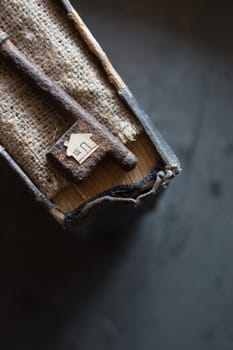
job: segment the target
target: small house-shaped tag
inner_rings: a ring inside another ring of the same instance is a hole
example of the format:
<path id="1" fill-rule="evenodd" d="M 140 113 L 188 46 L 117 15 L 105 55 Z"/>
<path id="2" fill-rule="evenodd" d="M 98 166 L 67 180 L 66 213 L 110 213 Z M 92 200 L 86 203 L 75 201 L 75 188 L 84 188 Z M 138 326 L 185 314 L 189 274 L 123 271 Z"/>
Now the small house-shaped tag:
<path id="1" fill-rule="evenodd" d="M 70 140 L 65 142 L 65 146 L 67 147 L 67 151 L 66 153 L 68 157 L 72 157 L 81 165 L 100 147 L 91 139 L 93 135 L 91 134 L 71 134 L 70 139 Z"/>

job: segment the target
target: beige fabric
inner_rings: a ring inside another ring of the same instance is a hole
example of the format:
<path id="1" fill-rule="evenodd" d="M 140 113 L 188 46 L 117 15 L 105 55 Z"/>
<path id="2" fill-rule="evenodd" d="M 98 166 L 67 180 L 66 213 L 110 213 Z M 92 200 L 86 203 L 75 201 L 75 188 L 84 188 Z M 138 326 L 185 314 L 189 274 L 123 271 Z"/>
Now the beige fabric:
<path id="1" fill-rule="evenodd" d="M 108 82 L 95 60 L 90 54 L 70 22 L 69 22 L 63 9 L 55 0 L 1 0 L 0 27 L 10 35 L 11 39 L 25 55 L 45 71 L 48 76 L 58 83 L 85 108 L 103 123 L 124 142 L 134 139 L 139 130 L 128 110 L 120 100 L 115 91 Z M 0 61 L 0 142 L 42 191 L 50 198 L 67 183 L 64 177 L 55 169 L 47 163 L 46 154 L 49 149 L 55 142 L 67 129 L 70 125 L 45 99 L 36 93 L 11 69 Z"/>

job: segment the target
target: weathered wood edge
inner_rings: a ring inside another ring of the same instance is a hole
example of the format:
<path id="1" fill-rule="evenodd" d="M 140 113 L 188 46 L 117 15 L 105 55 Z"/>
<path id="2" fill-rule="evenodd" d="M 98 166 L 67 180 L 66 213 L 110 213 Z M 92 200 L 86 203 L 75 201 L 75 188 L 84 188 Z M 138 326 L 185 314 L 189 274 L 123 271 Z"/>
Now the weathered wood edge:
<path id="1" fill-rule="evenodd" d="M 165 165 L 166 169 L 173 171 L 175 175 L 179 174 L 181 170 L 181 166 L 179 160 L 165 140 L 158 131 L 151 120 L 141 107 L 125 83 L 112 65 L 108 57 L 79 15 L 72 5 L 69 0 L 60 0 L 66 11 L 68 16 L 73 22 L 76 28 L 89 49 L 94 54 L 101 64 L 110 82 L 116 89 L 120 97 L 121 97 L 141 123 L 145 131 L 155 146 Z"/>

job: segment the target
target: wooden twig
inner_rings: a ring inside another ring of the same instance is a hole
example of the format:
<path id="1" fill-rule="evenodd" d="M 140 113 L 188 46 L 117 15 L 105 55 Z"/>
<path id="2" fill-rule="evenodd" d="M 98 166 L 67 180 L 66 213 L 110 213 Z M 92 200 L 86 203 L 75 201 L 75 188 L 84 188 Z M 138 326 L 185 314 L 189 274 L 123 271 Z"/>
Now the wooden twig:
<path id="1" fill-rule="evenodd" d="M 98 59 L 106 73 L 110 82 L 114 85 L 118 92 L 119 91 L 126 89 L 126 85 L 111 63 L 109 59 L 106 54 L 93 35 L 82 19 L 77 12 L 72 6 L 69 1 L 65 0 L 61 0 L 61 1 L 65 7 L 69 17 L 73 22 L 79 33 L 87 45 L 89 49 Z"/>

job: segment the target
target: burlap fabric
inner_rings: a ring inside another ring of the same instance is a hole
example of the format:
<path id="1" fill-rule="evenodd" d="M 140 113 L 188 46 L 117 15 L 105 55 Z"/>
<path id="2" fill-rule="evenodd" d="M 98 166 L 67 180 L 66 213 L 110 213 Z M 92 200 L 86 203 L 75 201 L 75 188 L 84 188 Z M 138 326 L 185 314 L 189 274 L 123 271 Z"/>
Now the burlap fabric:
<path id="1" fill-rule="evenodd" d="M 25 55 L 41 68 L 48 76 L 59 84 L 86 109 L 103 123 L 124 142 L 134 139 L 139 130 L 128 110 L 120 100 L 116 92 L 109 83 L 95 59 L 89 52 L 76 31 L 68 20 L 64 10 L 57 1 L 49 0 L 1 0 L 0 13 L 0 27 L 10 35 L 11 39 Z M 16 72 L 0 61 L 0 87 L 1 91 L 0 106 L 0 142 L 34 182 L 50 199 L 67 183 L 63 175 L 51 166 L 46 159 L 46 153 L 55 142 L 67 129 L 71 124 L 62 117 L 45 99 L 23 82 Z"/>

